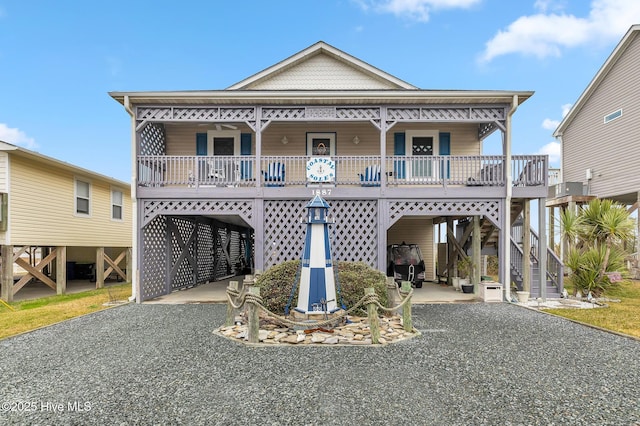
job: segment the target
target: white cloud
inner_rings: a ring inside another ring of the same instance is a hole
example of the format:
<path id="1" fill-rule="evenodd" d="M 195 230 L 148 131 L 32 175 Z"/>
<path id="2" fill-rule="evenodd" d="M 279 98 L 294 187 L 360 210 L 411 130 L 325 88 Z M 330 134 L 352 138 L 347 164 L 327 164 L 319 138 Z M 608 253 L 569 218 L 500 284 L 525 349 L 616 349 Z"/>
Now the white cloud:
<path id="1" fill-rule="evenodd" d="M 559 142 L 552 141 L 545 145 L 538 150 L 537 154 L 542 155 L 549 155 L 549 163 L 559 163 L 561 156 L 561 147 Z"/>
<path id="2" fill-rule="evenodd" d="M 16 145 L 24 147 L 28 149 L 34 149 L 38 147 L 34 139 L 29 137 L 22 131 L 16 128 L 9 128 L 5 123 L 0 123 L 0 140 L 6 142 Z"/>
<path id="3" fill-rule="evenodd" d="M 543 120 L 542 124 L 542 128 L 546 129 L 547 130 L 555 130 L 558 126 L 560 124 L 560 120 L 556 120 L 548 118 L 547 118 Z M 562 118 L 563 118 L 567 115 L 570 110 L 572 106 L 572 104 L 564 104 L 561 106 L 562 114 Z"/>
<path id="4" fill-rule="evenodd" d="M 512 23 L 504 30 L 499 32 L 490 40 L 486 43 L 484 52 L 480 56 L 480 62 L 489 62 L 499 56 L 515 53 L 534 56 L 541 58 L 552 56 L 560 56 L 563 49 L 588 45 L 595 42 L 612 41 L 619 39 L 632 25 L 640 21 L 640 2 L 636 0 L 592 0 L 588 17 L 577 17 L 573 15 L 560 12 L 556 13 L 546 13 L 550 8 L 558 11 L 562 9 L 559 3 L 543 0 L 539 0 L 534 4 L 540 13 L 529 16 L 522 16 Z"/>
<path id="5" fill-rule="evenodd" d="M 481 0 L 352 0 L 364 10 L 368 10 L 372 9 L 378 12 L 385 13 L 391 13 L 397 16 L 404 17 L 422 22 L 428 22 L 431 11 L 442 9 L 449 9 L 468 8 L 481 2 Z"/>
<path id="6" fill-rule="evenodd" d="M 556 120 L 548 119 L 548 118 L 543 120 L 542 127 L 547 130 L 555 130 L 558 126 L 560 123 L 560 121 Z"/>

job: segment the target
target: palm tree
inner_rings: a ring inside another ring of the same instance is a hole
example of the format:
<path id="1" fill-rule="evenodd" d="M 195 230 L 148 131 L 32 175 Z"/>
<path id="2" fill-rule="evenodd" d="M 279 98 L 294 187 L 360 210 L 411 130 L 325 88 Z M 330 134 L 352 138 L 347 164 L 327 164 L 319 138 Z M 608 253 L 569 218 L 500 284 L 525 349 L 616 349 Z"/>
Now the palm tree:
<path id="1" fill-rule="evenodd" d="M 610 200 L 604 200 L 594 199 L 586 206 L 582 208 L 578 214 L 571 211 L 562 212 L 560 219 L 563 228 L 563 238 L 568 247 L 567 265 L 571 270 L 576 286 L 588 290 L 595 289 L 604 290 L 605 282 L 604 277 L 609 268 L 618 268 L 622 266 L 621 260 L 624 256 L 624 243 L 634 238 L 635 223 L 624 206 Z"/>

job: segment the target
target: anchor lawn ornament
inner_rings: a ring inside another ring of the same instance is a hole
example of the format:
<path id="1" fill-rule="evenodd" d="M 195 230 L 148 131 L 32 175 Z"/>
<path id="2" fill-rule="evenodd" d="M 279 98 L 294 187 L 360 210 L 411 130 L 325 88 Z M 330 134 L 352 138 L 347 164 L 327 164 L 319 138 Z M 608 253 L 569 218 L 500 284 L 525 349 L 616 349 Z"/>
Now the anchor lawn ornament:
<path id="1" fill-rule="evenodd" d="M 328 228 L 330 222 L 328 215 L 329 204 L 317 194 L 306 207 L 308 209 L 306 234 L 301 263 L 299 291 L 296 311 L 305 314 L 325 314 L 332 313 L 338 310 L 336 287 L 333 263 L 332 259 Z"/>

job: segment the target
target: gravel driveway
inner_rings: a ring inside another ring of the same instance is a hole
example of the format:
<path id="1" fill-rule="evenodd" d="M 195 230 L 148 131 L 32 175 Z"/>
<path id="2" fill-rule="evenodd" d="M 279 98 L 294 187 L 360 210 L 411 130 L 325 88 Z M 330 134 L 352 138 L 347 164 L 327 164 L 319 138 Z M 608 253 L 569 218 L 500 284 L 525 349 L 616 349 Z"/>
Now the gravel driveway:
<path id="1" fill-rule="evenodd" d="M 476 303 L 414 306 L 414 325 L 423 333 L 420 337 L 383 347 L 248 347 L 211 334 L 224 320 L 225 305 L 127 305 L 93 314 L 0 342 L 0 424 L 239 424 L 256 425 L 287 424 L 528 425 L 543 424 L 633 425 L 640 421 L 640 341 L 606 333 L 513 305 Z"/>

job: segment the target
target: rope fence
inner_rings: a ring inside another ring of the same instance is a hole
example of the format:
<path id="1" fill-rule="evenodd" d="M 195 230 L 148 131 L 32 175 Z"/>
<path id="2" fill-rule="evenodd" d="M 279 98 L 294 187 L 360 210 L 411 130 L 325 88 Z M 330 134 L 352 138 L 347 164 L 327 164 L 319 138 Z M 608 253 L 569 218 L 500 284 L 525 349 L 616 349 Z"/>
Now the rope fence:
<path id="1" fill-rule="evenodd" d="M 246 278 L 240 290 L 238 281 L 230 281 L 226 290 L 227 300 L 227 306 L 225 326 L 233 326 L 236 311 L 247 307 L 247 319 L 248 339 L 250 343 L 259 343 L 259 316 L 260 310 L 280 324 L 290 327 L 315 328 L 330 325 L 334 325 L 340 322 L 356 310 L 366 306 L 368 319 L 371 331 L 372 343 L 379 343 L 380 335 L 378 316 L 378 310 L 385 312 L 396 312 L 402 308 L 403 329 L 410 333 L 413 329 L 411 315 L 411 299 L 413 292 L 410 281 L 404 281 L 400 290 L 393 282 L 400 300 L 399 304 L 393 307 L 386 307 L 381 304 L 378 296 L 373 288 L 366 288 L 364 296 L 350 308 L 330 318 L 319 320 L 295 321 L 274 312 L 266 307 L 260 294 L 260 288 L 254 285 L 254 280 Z"/>

